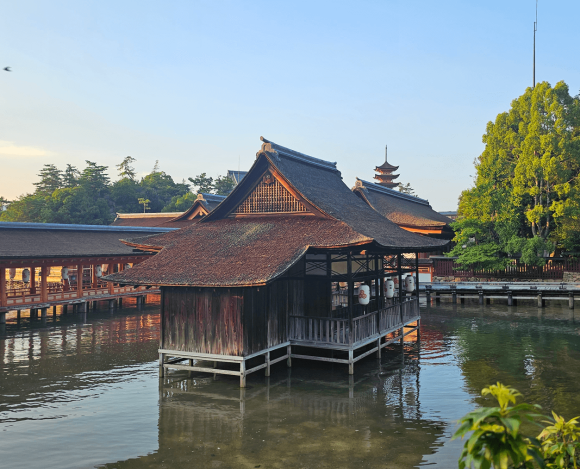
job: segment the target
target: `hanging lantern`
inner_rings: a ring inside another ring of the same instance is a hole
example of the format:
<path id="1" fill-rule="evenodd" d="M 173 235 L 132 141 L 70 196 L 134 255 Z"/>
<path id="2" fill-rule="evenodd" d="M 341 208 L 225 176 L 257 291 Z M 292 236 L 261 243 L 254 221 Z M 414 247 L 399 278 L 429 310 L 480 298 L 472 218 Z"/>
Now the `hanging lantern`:
<path id="1" fill-rule="evenodd" d="M 9 271 L 9 276 L 10 280 L 14 280 L 16 276 L 16 268 L 10 268 Z"/>
<path id="2" fill-rule="evenodd" d="M 25 283 L 29 283 L 30 281 L 30 270 L 28 269 L 24 269 L 22 272 L 22 281 Z"/>
<path id="3" fill-rule="evenodd" d="M 395 294 L 395 289 L 394 282 L 392 279 L 388 279 L 385 283 L 385 292 L 386 298 L 390 299 L 394 298 Z"/>
<path id="4" fill-rule="evenodd" d="M 61 270 L 61 276 L 63 280 L 67 280 L 69 279 L 68 270 L 70 270 L 66 267 L 63 267 Z"/>
<path id="5" fill-rule="evenodd" d="M 101 265 L 97 265 L 96 267 L 95 265 L 95 274 L 97 278 L 101 278 L 102 276 L 102 269 Z"/>
<path id="6" fill-rule="evenodd" d="M 405 279 L 405 284 L 406 292 L 410 293 L 414 291 L 414 278 L 412 275 L 408 275 Z"/>
<path id="7" fill-rule="evenodd" d="M 362 285 L 359 287 L 358 294 L 359 304 L 364 305 L 365 305 L 369 304 L 370 298 L 370 287 L 367 285 Z"/>

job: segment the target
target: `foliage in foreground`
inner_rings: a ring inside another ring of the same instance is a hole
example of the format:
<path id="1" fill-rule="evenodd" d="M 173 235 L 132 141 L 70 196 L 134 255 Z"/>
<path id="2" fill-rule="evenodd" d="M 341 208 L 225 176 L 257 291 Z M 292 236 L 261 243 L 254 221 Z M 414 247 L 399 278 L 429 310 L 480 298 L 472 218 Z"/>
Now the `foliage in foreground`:
<path id="1" fill-rule="evenodd" d="M 548 417 L 542 422 L 548 424 L 537 437 L 526 436 L 520 432 L 521 423 L 527 421 L 536 423 L 540 415 L 541 406 L 523 403 L 512 406 L 521 395 L 517 390 L 498 383 L 482 390 L 482 395 L 491 395 L 499 402 L 497 407 L 484 407 L 471 412 L 459 420 L 459 427 L 453 436 L 453 439 L 466 437 L 471 432 L 465 443 L 459 461 L 459 468 L 491 469 L 532 468 L 576 468 L 580 460 L 580 428 L 576 417 L 567 421 L 552 411 L 552 417 Z"/>

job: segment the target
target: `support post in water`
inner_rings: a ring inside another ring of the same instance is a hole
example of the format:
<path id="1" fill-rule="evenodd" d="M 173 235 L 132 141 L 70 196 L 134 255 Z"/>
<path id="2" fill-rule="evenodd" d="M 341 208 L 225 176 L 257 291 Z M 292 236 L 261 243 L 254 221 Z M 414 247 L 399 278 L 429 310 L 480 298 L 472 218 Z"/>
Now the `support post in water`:
<path id="1" fill-rule="evenodd" d="M 507 302 L 508 306 L 513 306 L 513 295 L 512 291 L 508 290 L 507 295 L 508 293 Z"/>
<path id="2" fill-rule="evenodd" d="M 291 354 L 291 345 L 288 345 L 287 348 L 287 356 L 288 356 L 287 361 L 287 365 L 290 369 L 292 367 Z"/>
<path id="3" fill-rule="evenodd" d="M 484 297 L 483 290 L 479 290 L 478 295 L 479 293 L 479 305 L 483 305 L 484 303 Z"/>
<path id="4" fill-rule="evenodd" d="M 568 296 L 568 305 L 569 309 L 574 309 L 574 295 L 571 291 Z"/>
<path id="5" fill-rule="evenodd" d="M 159 355 L 159 377 L 161 377 L 161 379 L 164 375 L 164 368 L 163 363 L 164 365 L 164 358 L 165 354 L 161 353 Z"/>
<path id="6" fill-rule="evenodd" d="M 542 296 L 542 293 L 539 293 L 537 296 L 537 306 L 540 308 L 544 307 L 544 303 L 545 303 Z"/>
<path id="7" fill-rule="evenodd" d="M 354 373 L 354 366 L 353 355 L 353 351 L 351 348 L 349 351 L 349 375 L 353 375 Z"/>
<path id="8" fill-rule="evenodd" d="M 240 363 L 240 388 L 245 388 L 246 386 L 246 373 L 245 360 L 242 360 Z"/>

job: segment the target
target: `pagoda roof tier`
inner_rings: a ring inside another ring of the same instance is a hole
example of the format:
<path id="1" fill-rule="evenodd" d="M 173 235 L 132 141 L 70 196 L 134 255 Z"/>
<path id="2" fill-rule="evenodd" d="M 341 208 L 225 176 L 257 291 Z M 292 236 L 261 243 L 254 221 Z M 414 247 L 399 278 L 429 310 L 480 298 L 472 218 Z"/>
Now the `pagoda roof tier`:
<path id="1" fill-rule="evenodd" d="M 374 177 L 375 179 L 383 181 L 388 181 L 399 178 L 399 174 L 376 174 Z"/>
<path id="2" fill-rule="evenodd" d="M 376 171 L 380 172 L 387 171 L 395 171 L 400 167 L 389 164 L 386 160 L 382 165 L 376 167 L 375 170 Z"/>
<path id="3" fill-rule="evenodd" d="M 141 238 L 125 239 L 125 243 L 137 249 L 155 251 L 159 253 L 131 269 L 108 276 L 106 280 L 123 284 L 142 285 L 165 285 L 221 287 L 263 285 L 283 275 L 304 256 L 310 248 L 339 249 L 367 249 L 378 253 L 419 252 L 440 250 L 448 242 L 425 237 L 406 231 L 384 217 L 353 193 L 344 183 L 335 163 L 315 158 L 279 145 L 262 138 L 263 144 L 251 169 L 224 201 L 202 220 L 178 231 Z"/>

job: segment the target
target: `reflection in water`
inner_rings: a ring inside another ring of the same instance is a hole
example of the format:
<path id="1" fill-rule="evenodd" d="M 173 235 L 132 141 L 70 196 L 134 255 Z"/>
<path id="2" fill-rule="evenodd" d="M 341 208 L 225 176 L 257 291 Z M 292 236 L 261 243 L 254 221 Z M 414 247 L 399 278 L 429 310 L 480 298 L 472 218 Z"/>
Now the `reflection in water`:
<path id="1" fill-rule="evenodd" d="M 499 380 L 518 388 L 528 400 L 571 417 L 580 413 L 580 400 L 575 391 L 580 359 L 580 332 L 571 312 L 557 308 L 543 309 L 465 306 L 429 308 L 423 314 L 420 348 L 409 342 L 403 353 L 398 345 L 384 351 L 381 363 L 371 358 L 359 362 L 350 381 L 343 366 L 297 361 L 291 371 L 281 364 L 273 367 L 270 379 L 257 374 L 249 376 L 247 389 L 239 389 L 236 377 L 191 375 L 187 372 L 173 372 L 160 381 L 157 373 L 158 317 L 156 304 L 139 311 L 132 305 L 111 315 L 108 311 L 63 315 L 25 324 L 9 318 L 4 338 L 0 340 L 0 451 L 6 467 L 186 467 L 405 467 L 433 464 L 454 468 L 462 442 L 448 442 L 455 420 L 478 404 L 488 403 L 478 395 L 481 387 Z"/>

